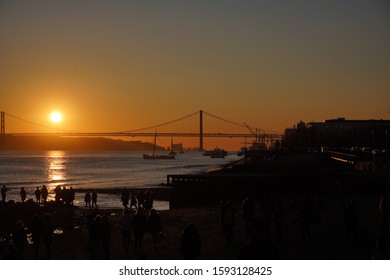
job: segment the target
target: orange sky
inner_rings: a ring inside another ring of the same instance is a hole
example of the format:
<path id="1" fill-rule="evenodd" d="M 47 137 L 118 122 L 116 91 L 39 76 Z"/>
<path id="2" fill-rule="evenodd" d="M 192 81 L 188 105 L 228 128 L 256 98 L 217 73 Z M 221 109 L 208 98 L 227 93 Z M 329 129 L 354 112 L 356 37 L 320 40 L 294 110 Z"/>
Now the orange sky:
<path id="1" fill-rule="evenodd" d="M 25 1 L 0 1 L 0 80 L 1 110 L 32 122 L 73 131 L 122 131 L 145 127 L 172 120 L 199 110 L 203 110 L 238 123 L 245 122 L 255 127 L 280 132 L 301 120 L 308 122 L 340 117 L 351 119 L 389 119 L 390 65 L 390 9 L 387 1 L 331 1 L 256 1 L 248 3 L 233 1 L 167 1 L 138 2 L 128 1 Z M 63 121 L 58 124 L 51 124 L 48 115 L 54 110 L 63 112 Z"/>

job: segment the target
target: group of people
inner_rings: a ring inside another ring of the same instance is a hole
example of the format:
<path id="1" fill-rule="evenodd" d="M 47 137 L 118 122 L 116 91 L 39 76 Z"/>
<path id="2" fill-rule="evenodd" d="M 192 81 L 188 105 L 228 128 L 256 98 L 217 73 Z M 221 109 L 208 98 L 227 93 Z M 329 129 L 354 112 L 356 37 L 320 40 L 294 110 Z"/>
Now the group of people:
<path id="1" fill-rule="evenodd" d="M 45 247 L 46 255 L 46 259 L 51 259 L 51 248 L 53 240 L 54 226 L 52 220 L 51 214 L 46 213 L 43 221 L 42 222 L 38 214 L 34 215 L 31 223 L 26 227 L 25 223 L 21 220 L 17 221 L 15 229 L 12 233 L 13 246 L 12 250 L 9 248 L 7 257 L 11 259 L 23 259 L 25 248 L 28 242 L 27 239 L 27 235 L 31 233 L 32 242 L 34 247 L 34 251 L 35 259 L 40 259 L 40 252 L 41 244 L 43 243 Z"/>
<path id="2" fill-rule="evenodd" d="M 139 207 L 134 211 L 128 208 L 124 208 L 122 216 L 118 219 L 118 224 L 122 239 L 123 248 L 126 253 L 133 251 L 134 253 L 138 253 L 142 251 L 143 243 L 143 239 L 146 232 L 150 233 L 152 237 L 154 250 L 157 250 L 157 244 L 161 241 L 163 236 L 160 215 L 155 209 L 151 209 L 148 215 L 142 207 Z M 88 249 L 91 259 L 98 259 L 102 257 L 109 260 L 110 254 L 110 243 L 112 228 L 110 217 L 106 215 L 99 215 L 97 208 L 92 210 L 87 219 L 88 237 Z M 134 242 L 134 249 L 130 250 L 130 243 Z"/>
<path id="3" fill-rule="evenodd" d="M 153 192 L 150 190 L 140 190 L 137 192 L 133 190 L 130 193 L 125 187 L 122 192 L 121 195 L 121 200 L 122 204 L 125 208 L 129 207 L 131 209 L 141 207 L 149 210 L 153 208 Z M 129 204 L 130 202 L 130 206 L 128 206 Z"/>
<path id="4" fill-rule="evenodd" d="M 87 191 L 84 197 L 85 207 L 86 208 L 92 209 L 94 208 L 98 208 L 97 201 L 98 196 L 96 191 L 93 191 L 91 195 L 91 192 Z M 92 201 L 92 205 L 91 203 Z"/>
<path id="5" fill-rule="evenodd" d="M 55 201 L 57 204 L 60 203 L 68 205 L 72 205 L 75 198 L 75 191 L 72 186 L 68 189 L 65 187 L 56 186 L 54 190 L 55 196 Z M 47 204 L 49 195 L 49 191 L 46 185 L 42 185 L 42 187 L 36 187 L 33 194 L 35 197 L 35 202 L 39 205 L 45 206 Z M 25 188 L 21 187 L 19 194 L 20 194 L 20 198 L 22 202 L 26 202 L 27 196 L 27 192 Z M 1 189 L 1 193 L 2 201 L 5 202 L 6 200 L 6 196 L 8 189 L 4 185 Z"/>

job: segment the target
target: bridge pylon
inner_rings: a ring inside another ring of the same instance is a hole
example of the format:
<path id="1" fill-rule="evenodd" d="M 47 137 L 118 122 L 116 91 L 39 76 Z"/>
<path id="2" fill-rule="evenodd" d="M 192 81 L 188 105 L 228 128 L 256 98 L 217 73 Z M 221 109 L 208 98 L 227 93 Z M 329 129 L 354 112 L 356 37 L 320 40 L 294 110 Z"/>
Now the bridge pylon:
<path id="1" fill-rule="evenodd" d="M 199 150 L 202 151 L 204 150 L 203 143 L 203 112 L 201 109 L 199 112 L 200 116 L 199 137 Z"/>

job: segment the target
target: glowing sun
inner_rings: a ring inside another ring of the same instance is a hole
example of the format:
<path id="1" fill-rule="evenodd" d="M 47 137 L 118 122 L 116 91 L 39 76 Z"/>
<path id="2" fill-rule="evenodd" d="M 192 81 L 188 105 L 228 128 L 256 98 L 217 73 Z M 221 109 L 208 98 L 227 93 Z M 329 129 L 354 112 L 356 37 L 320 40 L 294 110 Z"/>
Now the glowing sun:
<path id="1" fill-rule="evenodd" d="M 51 122 L 56 123 L 57 123 L 61 122 L 62 118 L 62 114 L 59 112 L 53 112 L 50 114 L 50 118 Z"/>

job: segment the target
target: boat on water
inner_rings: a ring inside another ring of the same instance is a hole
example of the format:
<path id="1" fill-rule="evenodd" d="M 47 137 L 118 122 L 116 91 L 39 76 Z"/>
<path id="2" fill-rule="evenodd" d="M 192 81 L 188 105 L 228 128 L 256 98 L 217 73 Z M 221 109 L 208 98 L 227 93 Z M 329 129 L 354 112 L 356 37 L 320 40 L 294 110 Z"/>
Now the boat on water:
<path id="1" fill-rule="evenodd" d="M 210 156 L 212 158 L 223 158 L 229 154 L 223 149 L 217 148 L 216 148 L 212 150 L 206 150 L 203 154 L 203 156 Z"/>
<path id="2" fill-rule="evenodd" d="M 165 155 L 161 155 L 155 154 L 156 143 L 157 133 L 156 131 L 154 139 L 153 150 L 152 155 L 146 154 L 144 152 L 143 157 L 143 159 L 175 159 L 175 155 L 170 153 L 171 154 Z"/>

